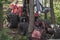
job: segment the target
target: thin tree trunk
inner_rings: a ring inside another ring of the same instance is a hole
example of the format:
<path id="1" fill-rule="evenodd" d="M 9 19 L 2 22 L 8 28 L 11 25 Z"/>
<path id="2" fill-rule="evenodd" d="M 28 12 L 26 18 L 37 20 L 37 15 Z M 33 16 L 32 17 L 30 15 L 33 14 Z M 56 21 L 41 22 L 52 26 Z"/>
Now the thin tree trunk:
<path id="1" fill-rule="evenodd" d="M 2 30 L 3 26 L 3 5 L 0 1 L 0 32 Z"/>
<path id="2" fill-rule="evenodd" d="M 53 5 L 53 0 L 50 0 L 50 5 L 51 11 L 50 9 L 51 17 L 51 23 L 54 24 L 55 22 L 55 17 Z"/>
<path id="3" fill-rule="evenodd" d="M 33 4 L 34 0 L 29 0 L 29 7 L 30 11 L 29 22 L 28 33 L 31 33 L 33 29 L 34 25 L 34 11 L 33 7 L 34 3 Z"/>
<path id="4" fill-rule="evenodd" d="M 47 13 L 45 11 L 45 18 L 47 21 Z M 46 6 L 47 0 L 45 0 L 44 5 L 45 3 L 45 8 Z"/>

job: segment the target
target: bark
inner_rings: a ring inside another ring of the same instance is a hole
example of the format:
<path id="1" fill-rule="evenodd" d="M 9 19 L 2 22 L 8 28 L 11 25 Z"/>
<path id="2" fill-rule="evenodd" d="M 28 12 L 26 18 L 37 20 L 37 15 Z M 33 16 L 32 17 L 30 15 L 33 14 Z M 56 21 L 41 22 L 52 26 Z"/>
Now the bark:
<path id="1" fill-rule="evenodd" d="M 55 17 L 53 5 L 53 0 L 50 0 L 50 5 L 51 11 L 50 9 L 51 19 L 51 23 L 54 24 L 55 22 Z"/>
<path id="2" fill-rule="evenodd" d="M 47 13 L 45 11 L 45 18 L 47 21 Z M 46 6 L 47 0 L 45 0 L 44 5 L 45 3 L 45 8 Z"/>
<path id="3" fill-rule="evenodd" d="M 0 32 L 2 30 L 3 26 L 3 5 L 0 1 Z"/>
<path id="4" fill-rule="evenodd" d="M 33 7 L 34 3 L 33 4 L 34 1 L 33 0 L 29 0 L 29 8 L 30 10 L 29 21 L 28 33 L 31 33 L 33 29 L 34 25 L 34 11 Z"/>

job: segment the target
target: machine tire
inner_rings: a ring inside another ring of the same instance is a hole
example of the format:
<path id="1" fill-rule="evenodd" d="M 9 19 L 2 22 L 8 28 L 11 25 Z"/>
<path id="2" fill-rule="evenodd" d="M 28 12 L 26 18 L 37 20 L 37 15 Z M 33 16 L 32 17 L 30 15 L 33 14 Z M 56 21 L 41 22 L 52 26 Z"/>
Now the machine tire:
<path id="1" fill-rule="evenodd" d="M 19 19 L 18 21 L 18 16 L 13 13 L 10 13 L 7 15 L 7 19 L 10 24 L 10 27 L 8 28 L 18 28 L 18 23 Z"/>

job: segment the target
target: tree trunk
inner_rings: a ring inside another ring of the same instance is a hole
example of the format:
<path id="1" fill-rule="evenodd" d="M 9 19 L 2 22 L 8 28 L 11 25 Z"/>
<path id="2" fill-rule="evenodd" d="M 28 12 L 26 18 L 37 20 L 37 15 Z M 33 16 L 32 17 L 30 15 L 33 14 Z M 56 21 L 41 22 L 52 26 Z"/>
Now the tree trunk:
<path id="1" fill-rule="evenodd" d="M 45 18 L 47 21 L 47 13 L 45 11 Z M 44 5 L 46 7 L 47 0 L 45 0 Z"/>
<path id="2" fill-rule="evenodd" d="M 0 32 L 2 30 L 3 24 L 3 5 L 0 1 Z"/>
<path id="3" fill-rule="evenodd" d="M 33 29 L 34 25 L 34 7 L 33 9 L 34 4 L 34 0 L 29 0 L 29 8 L 30 10 L 29 21 L 28 33 L 31 33 Z"/>
<path id="4" fill-rule="evenodd" d="M 51 17 L 51 23 L 54 24 L 55 22 L 55 17 L 53 5 L 53 0 L 50 0 L 50 5 L 51 11 L 50 9 Z"/>

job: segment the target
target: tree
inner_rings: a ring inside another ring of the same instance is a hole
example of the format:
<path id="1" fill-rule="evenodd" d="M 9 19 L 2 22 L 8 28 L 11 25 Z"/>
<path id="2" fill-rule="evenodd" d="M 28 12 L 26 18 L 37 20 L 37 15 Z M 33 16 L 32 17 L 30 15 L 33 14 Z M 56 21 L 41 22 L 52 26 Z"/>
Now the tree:
<path id="1" fill-rule="evenodd" d="M 28 33 L 30 34 L 32 32 L 34 25 L 34 11 L 33 6 L 34 4 L 34 0 L 29 0 L 29 8 L 30 10 L 29 21 Z"/>
<path id="2" fill-rule="evenodd" d="M 2 0 L 0 0 L 0 32 L 2 30 L 3 24 L 3 7 Z"/>
<path id="3" fill-rule="evenodd" d="M 44 0 L 44 6 L 46 7 L 47 0 Z M 47 19 L 47 13 L 45 11 L 45 19 Z"/>
<path id="4" fill-rule="evenodd" d="M 51 19 L 51 23 L 54 24 L 55 22 L 55 18 L 54 11 L 53 4 L 53 0 L 50 0 L 50 5 L 51 11 L 50 9 Z"/>

